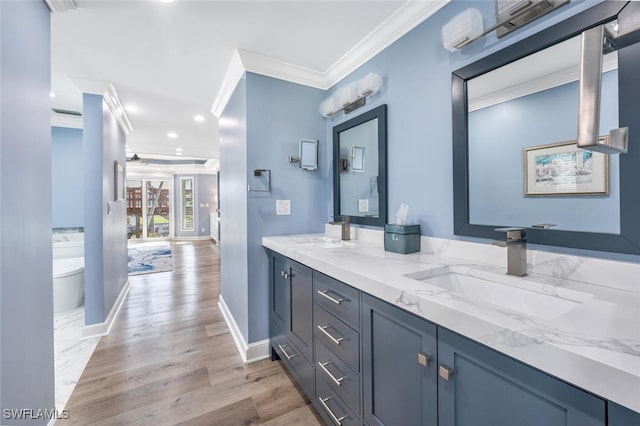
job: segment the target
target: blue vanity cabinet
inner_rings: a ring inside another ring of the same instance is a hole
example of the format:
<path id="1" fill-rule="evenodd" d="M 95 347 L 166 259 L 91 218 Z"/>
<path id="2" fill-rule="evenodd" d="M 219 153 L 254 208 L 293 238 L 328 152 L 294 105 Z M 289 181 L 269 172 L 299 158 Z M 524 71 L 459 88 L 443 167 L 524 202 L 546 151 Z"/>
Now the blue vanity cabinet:
<path id="1" fill-rule="evenodd" d="M 606 426 L 606 402 L 594 396 L 443 328 L 438 327 L 438 409 L 440 426 L 474 426 L 481 425 L 504 426 Z"/>
<path id="2" fill-rule="evenodd" d="M 309 398 L 313 398 L 315 377 L 313 362 L 313 328 L 312 308 L 313 304 L 312 289 L 312 269 L 278 254 L 268 251 L 270 263 L 270 284 L 269 288 L 270 332 L 271 360 L 279 358 L 285 363 Z"/>
<path id="3" fill-rule="evenodd" d="M 626 408 L 612 402 L 608 402 L 608 421 L 607 426 L 636 426 L 640 425 L 640 413 L 632 411 Z"/>
<path id="4" fill-rule="evenodd" d="M 314 404 L 327 424 L 361 425 L 361 369 L 360 356 L 361 352 L 360 325 L 360 291 L 319 272 L 314 271 L 313 283 L 316 387 L 316 397 Z"/>
<path id="5" fill-rule="evenodd" d="M 362 294 L 362 329 L 363 351 L 362 363 L 364 419 L 370 426 L 383 425 L 390 426 L 419 425 L 434 426 L 438 425 L 437 400 L 437 327 L 429 322 L 373 297 Z"/>

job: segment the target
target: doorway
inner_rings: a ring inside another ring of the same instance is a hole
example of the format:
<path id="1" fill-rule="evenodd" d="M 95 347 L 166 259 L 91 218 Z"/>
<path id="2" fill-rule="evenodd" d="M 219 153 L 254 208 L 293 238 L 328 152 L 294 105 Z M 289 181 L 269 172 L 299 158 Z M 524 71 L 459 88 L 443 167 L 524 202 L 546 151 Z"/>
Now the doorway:
<path id="1" fill-rule="evenodd" d="M 154 179 L 128 179 L 126 184 L 127 190 L 127 235 L 129 240 L 160 240 L 173 238 L 173 210 L 171 206 L 172 201 L 171 178 L 158 178 Z"/>

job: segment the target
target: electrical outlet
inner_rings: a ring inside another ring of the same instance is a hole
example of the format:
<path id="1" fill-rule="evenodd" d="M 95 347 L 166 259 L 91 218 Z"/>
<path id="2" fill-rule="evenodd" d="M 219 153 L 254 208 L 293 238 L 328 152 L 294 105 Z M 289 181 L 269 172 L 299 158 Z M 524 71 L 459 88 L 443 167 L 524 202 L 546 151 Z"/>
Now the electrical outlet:
<path id="1" fill-rule="evenodd" d="M 291 201 L 289 200 L 276 200 L 276 215 L 290 215 L 291 213 Z"/>
<path id="2" fill-rule="evenodd" d="M 201 229 L 202 234 L 203 233 L 205 232 L 205 228 L 203 226 Z"/>
<path id="3" fill-rule="evenodd" d="M 369 200 L 367 199 L 359 199 L 358 202 L 358 212 L 360 213 L 364 213 L 369 211 Z"/>

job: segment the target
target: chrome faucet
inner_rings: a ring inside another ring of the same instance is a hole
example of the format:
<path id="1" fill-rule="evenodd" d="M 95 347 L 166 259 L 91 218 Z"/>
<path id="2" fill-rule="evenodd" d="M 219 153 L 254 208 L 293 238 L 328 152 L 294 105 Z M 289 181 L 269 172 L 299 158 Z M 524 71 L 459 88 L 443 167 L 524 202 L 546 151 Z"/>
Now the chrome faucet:
<path id="1" fill-rule="evenodd" d="M 526 233 L 524 228 L 510 227 L 512 228 L 496 228 L 495 231 L 506 233 L 506 240 L 494 240 L 492 244 L 507 248 L 507 274 L 521 277 L 527 275 L 526 244 Z"/>
<path id="2" fill-rule="evenodd" d="M 329 224 L 335 225 L 340 224 L 341 226 L 341 240 L 345 241 L 350 240 L 350 217 L 348 216 L 334 216 L 334 219 L 340 219 L 340 221 L 329 222 L 331 223 Z"/>

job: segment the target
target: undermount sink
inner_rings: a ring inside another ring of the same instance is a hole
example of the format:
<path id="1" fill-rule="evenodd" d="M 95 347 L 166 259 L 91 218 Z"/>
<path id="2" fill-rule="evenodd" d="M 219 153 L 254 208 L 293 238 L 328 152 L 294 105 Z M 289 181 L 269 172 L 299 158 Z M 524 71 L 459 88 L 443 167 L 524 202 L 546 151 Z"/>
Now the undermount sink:
<path id="1" fill-rule="evenodd" d="M 355 243 L 325 236 L 311 236 L 307 237 L 301 238 L 296 241 L 299 244 L 308 246 L 308 248 L 333 248 L 350 247 L 355 246 Z"/>
<path id="2" fill-rule="evenodd" d="M 567 313 L 593 297 L 591 294 L 539 283 L 523 278 L 519 278 L 482 271 L 463 268 L 459 270 L 448 268 L 444 271 L 432 270 L 422 271 L 404 276 L 436 286 L 450 292 L 462 300 L 478 304 L 487 304 L 508 311 L 547 320 L 555 319 Z"/>

